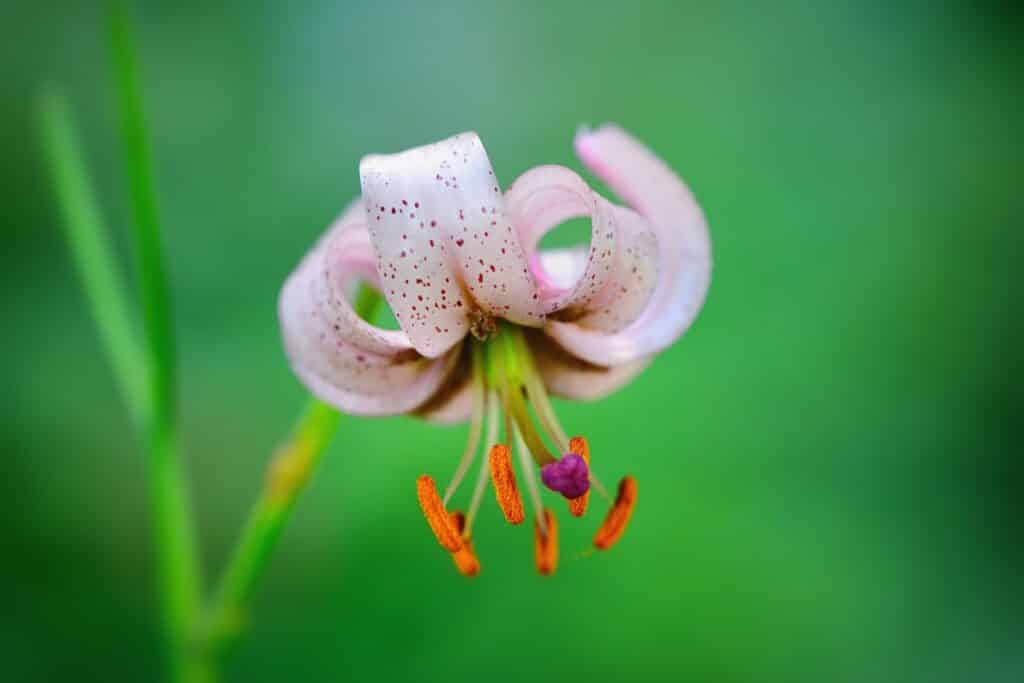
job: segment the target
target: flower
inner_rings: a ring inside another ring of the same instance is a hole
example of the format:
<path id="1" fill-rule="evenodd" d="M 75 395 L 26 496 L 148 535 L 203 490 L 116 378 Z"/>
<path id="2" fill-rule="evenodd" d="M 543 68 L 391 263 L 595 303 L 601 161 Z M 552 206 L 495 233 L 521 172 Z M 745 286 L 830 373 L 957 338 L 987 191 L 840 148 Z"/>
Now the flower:
<path id="1" fill-rule="evenodd" d="M 567 498 L 572 515 L 583 515 L 592 488 L 605 492 L 591 469 L 589 443 L 582 437 L 568 438 L 549 401 L 549 394 L 576 400 L 594 400 L 620 389 L 690 326 L 703 303 L 710 280 L 710 244 L 704 216 L 685 184 L 668 166 L 622 128 L 605 126 L 577 133 L 574 147 L 583 164 L 630 206 L 615 205 L 594 191 L 575 172 L 560 166 L 539 166 L 524 173 L 503 193 L 479 137 L 471 132 L 397 154 L 367 156 L 359 164 L 363 195 L 344 211 L 286 281 L 278 303 L 285 347 L 294 372 L 315 396 L 345 412 L 358 415 L 414 414 L 438 422 L 471 421 L 467 446 L 443 497 L 429 475 L 417 481 L 418 497 L 429 525 L 462 574 L 475 575 L 481 566 L 469 541 L 488 478 L 507 521 L 519 525 L 525 518 L 510 446 L 514 448 L 534 512 L 537 570 L 551 574 L 557 565 L 557 528 L 554 515 L 542 506 L 536 468 L 546 486 Z M 593 543 L 599 550 L 611 547 L 621 536 L 636 501 L 636 480 L 626 476 Z M 359 282 L 379 290 L 390 306 L 401 329 L 384 330 L 359 317 L 349 300 Z M 590 247 L 539 250 L 541 237 L 566 219 L 585 216 L 591 219 Z M 480 450 L 486 454 L 466 514 L 446 509 Z"/>

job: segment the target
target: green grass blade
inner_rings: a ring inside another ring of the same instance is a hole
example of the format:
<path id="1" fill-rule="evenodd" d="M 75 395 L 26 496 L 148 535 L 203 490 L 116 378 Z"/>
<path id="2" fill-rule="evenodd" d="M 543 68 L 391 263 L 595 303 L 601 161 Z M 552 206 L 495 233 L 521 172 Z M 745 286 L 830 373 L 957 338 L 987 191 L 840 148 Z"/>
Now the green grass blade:
<path id="1" fill-rule="evenodd" d="M 110 36 L 123 142 L 134 222 L 141 299 L 146 331 L 147 344 L 153 367 L 150 368 L 154 401 L 159 420 L 173 422 L 175 414 L 175 374 L 176 356 L 171 320 L 169 291 L 162 253 L 161 235 L 151 158 L 138 83 L 138 71 L 135 47 L 128 17 L 120 2 L 113 2 L 111 11 Z"/>
<path id="2" fill-rule="evenodd" d="M 64 97 L 55 90 L 47 90 L 42 94 L 39 104 L 39 117 L 43 149 L 49 167 L 69 249 L 104 347 L 112 367 L 123 399 L 139 429 L 148 421 L 147 408 L 149 404 L 144 357 L 130 319 L 128 298 L 118 276 L 113 251 L 86 168 L 71 112 Z"/>
<path id="3" fill-rule="evenodd" d="M 139 89 L 137 58 L 128 15 L 119 2 L 112 2 L 110 16 L 110 41 L 132 208 L 142 311 L 146 335 L 146 356 L 152 412 L 148 432 L 149 468 L 148 472 L 153 513 L 160 600 L 169 660 L 170 678 L 175 681 L 194 681 L 209 677 L 195 646 L 195 633 L 200 609 L 201 591 L 197 549 L 187 484 L 179 458 L 176 426 L 175 348 L 172 330 L 169 291 L 162 253 L 161 236 L 150 154 Z"/>

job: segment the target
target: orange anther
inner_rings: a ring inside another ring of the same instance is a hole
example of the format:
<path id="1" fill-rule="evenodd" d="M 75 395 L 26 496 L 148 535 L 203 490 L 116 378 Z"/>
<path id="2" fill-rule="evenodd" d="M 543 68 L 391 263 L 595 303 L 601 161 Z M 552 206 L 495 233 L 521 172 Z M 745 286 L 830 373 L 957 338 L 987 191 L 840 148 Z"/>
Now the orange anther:
<path id="1" fill-rule="evenodd" d="M 525 518 L 522 499 L 517 486 L 514 472 L 511 463 L 510 450 L 505 444 L 496 444 L 491 449 L 489 457 L 490 472 L 495 491 L 497 501 L 507 521 L 515 525 L 522 523 Z"/>
<path id="2" fill-rule="evenodd" d="M 417 489 L 418 499 L 426 519 L 441 546 L 450 552 L 458 552 L 463 546 L 463 542 L 459 531 L 453 526 L 442 501 L 438 494 L 433 478 L 427 475 L 422 475 L 417 481 Z"/>
<path id="3" fill-rule="evenodd" d="M 535 541 L 535 561 L 538 572 L 545 576 L 553 574 L 557 567 L 558 559 L 558 535 L 557 518 L 546 507 L 543 511 L 546 528 L 546 535 L 542 529 L 539 520 L 535 521 L 534 531 Z"/>
<path id="4" fill-rule="evenodd" d="M 463 575 L 469 577 L 476 576 L 480 570 L 480 564 L 469 539 L 464 537 L 463 540 L 463 547 L 452 554 L 452 559 L 457 570 Z M 449 514 L 449 519 L 452 525 L 461 535 L 465 527 L 465 516 L 462 512 L 454 511 Z"/>
<path id="5" fill-rule="evenodd" d="M 589 446 L 587 440 L 581 436 L 570 438 L 569 445 L 569 451 L 581 457 L 589 468 L 590 464 L 590 459 Z M 576 517 L 580 517 L 585 513 L 589 499 L 590 493 L 589 489 L 577 498 L 569 499 L 569 509 L 571 514 Z"/>
<path id="6" fill-rule="evenodd" d="M 609 511 L 604 521 L 595 535 L 593 542 L 595 547 L 600 550 L 606 550 L 616 543 L 622 536 L 635 506 L 637 494 L 637 482 L 632 476 L 626 476 L 620 482 L 615 503 Z"/>

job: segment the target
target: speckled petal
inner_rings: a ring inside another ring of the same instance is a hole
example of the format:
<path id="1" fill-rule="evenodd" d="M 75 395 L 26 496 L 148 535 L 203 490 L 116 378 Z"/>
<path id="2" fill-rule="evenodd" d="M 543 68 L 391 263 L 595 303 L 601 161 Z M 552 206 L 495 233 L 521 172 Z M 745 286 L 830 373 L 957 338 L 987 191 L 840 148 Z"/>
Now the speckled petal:
<path id="1" fill-rule="evenodd" d="M 710 280 L 711 260 L 710 241 L 703 213 L 683 181 L 645 146 L 617 126 L 605 126 L 595 131 L 580 131 L 575 140 L 576 150 L 584 164 L 649 222 L 656 235 L 659 265 L 658 281 L 649 303 L 638 319 L 621 331 L 612 334 L 570 323 L 552 322 L 545 327 L 546 332 L 569 352 L 594 364 L 608 366 L 637 359 L 660 351 L 676 340 L 692 323 L 704 301 Z"/>
<path id="2" fill-rule="evenodd" d="M 569 308 L 584 309 L 593 304 L 607 284 L 614 267 L 616 226 L 613 207 L 596 195 L 576 173 L 564 167 L 550 165 L 533 168 L 521 175 L 506 192 L 506 200 L 509 214 L 515 224 L 527 253 L 531 255 L 531 266 L 536 280 L 544 285 L 540 289 L 545 312 L 550 313 Z M 552 280 L 541 269 L 543 263 L 534 256 L 542 236 L 567 219 L 588 216 L 591 221 L 591 241 L 585 267 L 579 278 L 569 287 L 550 287 Z"/>
<path id="3" fill-rule="evenodd" d="M 458 349 L 437 360 L 424 359 L 415 351 L 403 333 L 379 329 L 359 318 L 352 309 L 348 299 L 359 279 L 379 288 L 374 256 L 364 229 L 362 206 L 344 214 L 305 258 L 286 282 L 279 300 L 279 313 L 285 348 L 294 372 L 314 395 L 345 412 L 362 415 L 388 415 L 410 412 L 426 402 L 440 387 L 453 369 Z"/>
<path id="4" fill-rule="evenodd" d="M 603 289 L 587 308 L 584 314 L 573 321 L 578 326 L 608 333 L 617 333 L 638 319 L 649 303 L 658 280 L 658 254 L 656 237 L 648 222 L 628 208 L 609 205 L 609 210 L 614 212 L 616 226 L 615 263 Z"/>
<path id="5" fill-rule="evenodd" d="M 357 315 L 348 300 L 351 287 L 356 277 L 380 287 L 376 259 L 365 223 L 365 210 L 361 201 L 355 201 L 347 208 L 326 234 L 320 247 L 324 254 L 321 258 L 323 277 L 314 279 L 312 284 L 316 296 L 321 299 L 322 314 L 337 334 L 349 344 L 375 353 L 387 355 L 410 350 L 413 346 L 407 335 L 399 330 L 386 330 L 370 324 Z"/>
<path id="6" fill-rule="evenodd" d="M 547 389 L 554 395 L 571 400 L 590 401 L 601 399 L 619 390 L 645 369 L 652 359 L 647 357 L 609 367 L 593 365 L 574 356 L 559 347 L 551 338 L 539 333 L 532 333 L 527 337 L 535 363 Z"/>
<path id="7" fill-rule="evenodd" d="M 360 171 L 368 224 L 385 295 L 401 327 L 419 352 L 428 357 L 439 357 L 458 343 L 468 332 L 470 312 L 475 308 L 523 325 L 538 326 L 543 322 L 537 291 L 515 232 L 505 214 L 503 197 L 486 153 L 476 133 L 464 133 L 440 142 L 391 155 L 372 155 L 361 160 Z"/>

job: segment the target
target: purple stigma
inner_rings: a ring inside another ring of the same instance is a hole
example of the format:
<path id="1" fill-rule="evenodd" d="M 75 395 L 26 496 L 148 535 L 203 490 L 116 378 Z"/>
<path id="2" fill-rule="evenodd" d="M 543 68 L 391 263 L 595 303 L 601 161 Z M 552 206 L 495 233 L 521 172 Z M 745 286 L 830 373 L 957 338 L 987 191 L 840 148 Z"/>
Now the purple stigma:
<path id="1" fill-rule="evenodd" d="M 588 466 L 582 457 L 572 453 L 567 453 L 561 459 L 543 466 L 541 470 L 542 481 L 547 488 L 559 493 L 568 499 L 574 499 L 586 493 L 590 488 Z"/>

